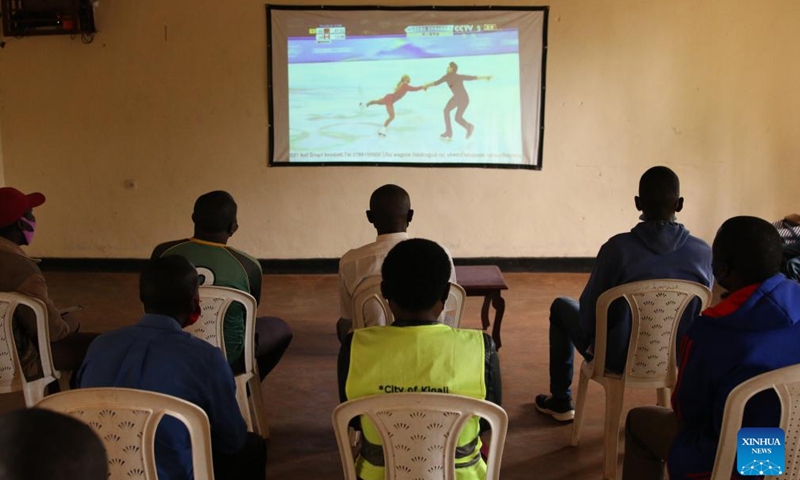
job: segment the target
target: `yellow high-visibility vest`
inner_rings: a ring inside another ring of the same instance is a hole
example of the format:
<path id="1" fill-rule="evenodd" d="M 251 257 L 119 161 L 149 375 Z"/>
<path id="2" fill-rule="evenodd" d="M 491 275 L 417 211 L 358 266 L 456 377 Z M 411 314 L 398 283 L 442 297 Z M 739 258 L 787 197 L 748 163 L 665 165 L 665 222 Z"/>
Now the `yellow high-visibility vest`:
<path id="1" fill-rule="evenodd" d="M 477 330 L 455 329 L 443 324 L 401 327 L 383 326 L 358 329 L 353 332 L 350 362 L 345 390 L 348 400 L 385 393 L 415 392 L 450 393 L 481 399 L 486 398 L 485 371 L 485 346 L 482 332 Z M 459 438 L 458 447 L 474 444 L 474 450 L 467 455 L 456 459 L 456 480 L 480 480 L 486 477 L 486 465 L 480 456 L 479 419 L 475 417 L 467 422 Z M 366 480 L 384 480 L 384 468 L 372 463 L 362 454 L 356 462 L 356 468 L 359 478 Z M 361 421 L 364 440 L 373 445 L 381 445 L 381 440 L 378 431 L 368 419 L 362 416 Z"/>

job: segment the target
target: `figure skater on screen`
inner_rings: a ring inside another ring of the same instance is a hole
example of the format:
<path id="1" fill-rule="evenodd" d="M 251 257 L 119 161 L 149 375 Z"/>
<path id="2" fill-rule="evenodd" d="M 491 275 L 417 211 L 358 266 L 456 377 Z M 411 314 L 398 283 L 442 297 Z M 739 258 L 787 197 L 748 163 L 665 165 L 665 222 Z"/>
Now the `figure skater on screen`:
<path id="1" fill-rule="evenodd" d="M 491 80 L 492 76 L 477 76 L 461 75 L 457 73 L 458 69 L 458 65 L 454 62 L 450 62 L 445 75 L 438 80 L 424 85 L 422 88 L 426 88 L 440 85 L 446 81 L 453 94 L 444 108 L 444 118 L 446 130 L 439 136 L 443 139 L 452 139 L 452 130 L 450 114 L 453 109 L 456 109 L 455 120 L 461 126 L 466 129 L 466 138 L 469 139 L 474 131 L 475 126 L 464 119 L 463 115 L 469 104 L 469 97 L 464 86 L 464 81 L 479 80 Z"/>
<path id="2" fill-rule="evenodd" d="M 379 130 L 378 135 L 382 136 L 386 136 L 386 130 L 395 117 L 394 103 L 398 101 L 408 92 L 412 92 L 427 89 L 427 87 L 415 87 L 410 85 L 410 77 L 407 75 L 403 75 L 395 88 L 394 92 L 390 93 L 379 99 L 373 100 L 366 103 L 366 107 L 374 105 L 384 105 L 388 113 L 388 117 L 384 123 L 383 127 Z"/>

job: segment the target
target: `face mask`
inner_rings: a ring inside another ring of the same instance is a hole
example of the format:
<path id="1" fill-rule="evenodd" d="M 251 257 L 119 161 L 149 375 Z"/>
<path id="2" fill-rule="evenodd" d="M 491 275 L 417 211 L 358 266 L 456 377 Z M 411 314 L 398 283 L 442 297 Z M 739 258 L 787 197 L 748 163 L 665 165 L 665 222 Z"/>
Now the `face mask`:
<path id="1" fill-rule="evenodd" d="M 195 324 L 200 319 L 202 312 L 199 302 L 199 299 L 195 299 L 194 303 L 195 307 L 193 311 L 190 314 L 184 328 L 188 327 Z"/>
<path id="2" fill-rule="evenodd" d="M 22 231 L 25 239 L 26 245 L 30 245 L 33 239 L 35 233 L 36 227 L 36 221 L 31 221 L 23 217 L 19 220 L 21 220 L 30 227 L 30 230 L 23 229 Z"/>

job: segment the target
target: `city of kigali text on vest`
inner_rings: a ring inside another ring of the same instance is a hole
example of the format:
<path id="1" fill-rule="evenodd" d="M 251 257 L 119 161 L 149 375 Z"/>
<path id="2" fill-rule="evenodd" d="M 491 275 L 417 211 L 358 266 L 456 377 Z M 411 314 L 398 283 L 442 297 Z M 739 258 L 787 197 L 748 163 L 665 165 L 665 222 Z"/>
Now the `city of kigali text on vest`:
<path id="1" fill-rule="evenodd" d="M 403 387 L 395 385 L 379 385 L 377 388 L 385 393 L 400 393 L 404 392 L 409 393 L 449 393 L 449 387 L 445 386 L 441 387 L 423 386 L 413 386 Z"/>

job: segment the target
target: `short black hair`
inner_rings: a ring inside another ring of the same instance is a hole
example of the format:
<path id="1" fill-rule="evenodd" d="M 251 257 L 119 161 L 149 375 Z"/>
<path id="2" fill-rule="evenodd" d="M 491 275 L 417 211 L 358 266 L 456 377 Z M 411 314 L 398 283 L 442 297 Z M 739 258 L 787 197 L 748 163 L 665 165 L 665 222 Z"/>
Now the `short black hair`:
<path id="1" fill-rule="evenodd" d="M 192 218 L 196 229 L 204 232 L 215 233 L 226 232 L 232 223 L 236 220 L 237 208 L 237 204 L 231 195 L 225 191 L 218 190 L 210 192 L 200 196 L 195 203 Z"/>
<path id="2" fill-rule="evenodd" d="M 424 239 L 411 239 L 399 243 L 391 250 L 383 262 L 382 269 L 383 292 L 385 297 L 402 308 L 411 312 L 419 312 L 432 308 L 438 301 L 446 298 L 449 291 L 449 280 L 451 273 L 450 259 L 444 249 L 435 242 Z"/>
<path id="3" fill-rule="evenodd" d="M 33 408 L 8 412 L 0 417 L 0 477 L 4 480 L 106 480 L 108 475 L 108 463 L 105 449 L 100 439 L 89 426 L 74 418 L 49 410 Z"/>
<path id="4" fill-rule="evenodd" d="M 677 202 L 680 197 L 680 181 L 677 175 L 670 168 L 663 166 L 656 166 L 647 170 L 640 179 L 639 186 L 639 197 L 644 211 L 648 211 L 660 214 L 674 214 Z"/>
<path id="5" fill-rule="evenodd" d="M 760 218 L 749 216 L 738 216 L 725 221 L 717 232 L 713 245 L 714 265 L 726 265 L 730 270 L 738 274 L 745 284 L 751 284 L 760 283 L 779 272 L 783 254 L 783 242 L 777 230 L 768 222 Z"/>
<path id="6" fill-rule="evenodd" d="M 194 266 L 184 257 L 177 255 L 168 255 L 148 262 L 140 276 L 140 298 L 147 313 L 159 313 L 173 316 L 183 313 L 188 307 L 197 290 L 198 284 L 198 275 Z"/>
<path id="7" fill-rule="evenodd" d="M 376 215 L 396 217 L 400 216 L 404 218 L 407 216 L 410 209 L 410 197 L 406 190 L 397 185 L 391 184 L 387 184 L 376 189 L 370 196 L 370 210 Z"/>

